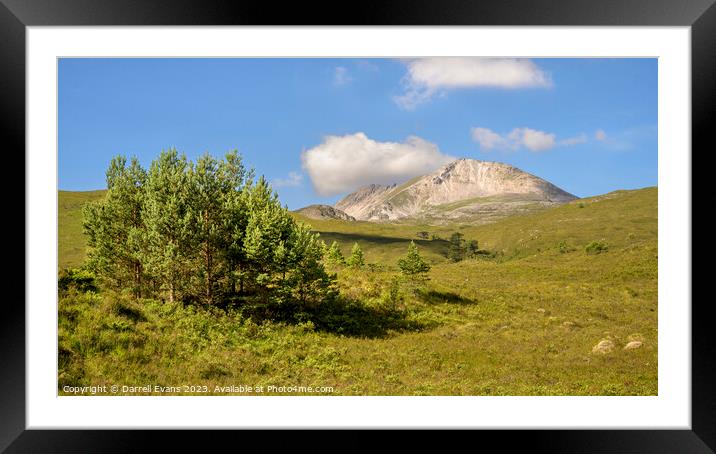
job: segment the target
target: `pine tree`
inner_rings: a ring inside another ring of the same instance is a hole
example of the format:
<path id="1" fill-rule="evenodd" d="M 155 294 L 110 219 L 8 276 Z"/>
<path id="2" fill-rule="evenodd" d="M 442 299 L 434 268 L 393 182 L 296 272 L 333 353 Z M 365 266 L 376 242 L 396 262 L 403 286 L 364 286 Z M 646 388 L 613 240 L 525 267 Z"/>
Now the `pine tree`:
<path id="1" fill-rule="evenodd" d="M 337 242 L 333 241 L 330 247 L 326 253 L 326 261 L 330 264 L 335 266 L 346 265 L 346 260 L 342 253 L 340 248 Z"/>
<path id="2" fill-rule="evenodd" d="M 270 290 L 276 287 L 276 277 L 281 278 L 289 266 L 288 259 L 287 242 L 295 223 L 288 213 L 288 210 L 281 206 L 277 195 L 270 187 L 264 178 L 260 177 L 257 183 L 248 188 L 247 201 L 247 220 L 246 229 L 243 241 L 243 251 L 246 261 L 246 275 L 248 283 L 254 286 L 266 299 Z M 276 276 L 274 272 L 278 272 L 282 276 Z"/>
<path id="3" fill-rule="evenodd" d="M 398 265 L 403 275 L 414 284 L 422 284 L 429 279 L 427 275 L 431 268 L 429 264 L 423 260 L 418 251 L 417 247 L 413 241 L 411 241 L 408 247 L 408 251 L 406 256 L 398 260 Z"/>
<path id="4" fill-rule="evenodd" d="M 219 161 L 207 154 L 200 157 L 189 169 L 191 215 L 196 229 L 195 236 L 200 248 L 196 265 L 196 269 L 204 302 L 208 304 L 214 303 L 216 294 L 220 289 L 218 284 L 227 279 L 232 267 L 229 250 L 232 242 L 230 232 L 232 228 L 230 213 L 227 208 L 243 186 L 245 173 L 241 159 L 235 152 L 227 154 L 226 160 Z"/>
<path id="5" fill-rule="evenodd" d="M 312 233 L 308 225 L 295 223 L 288 242 L 288 274 L 284 276 L 281 283 L 284 295 L 288 295 L 300 305 L 304 307 L 313 306 L 333 297 L 337 292 L 335 285 L 336 276 L 328 274 L 323 266 L 322 261 L 324 257 L 325 244 L 319 238 L 319 234 Z"/>
<path id="6" fill-rule="evenodd" d="M 253 179 L 253 170 L 248 171 L 244 168 L 239 155 L 234 151 L 228 154 L 222 164 L 222 171 L 230 182 L 233 189 L 224 200 L 223 212 L 225 237 L 226 242 L 224 252 L 227 262 L 229 286 L 228 292 L 233 295 L 237 293 L 236 283 L 238 279 L 239 287 L 238 292 L 243 294 L 245 280 L 247 276 L 248 260 L 245 253 L 244 244 L 249 216 L 249 204 Z"/>
<path id="7" fill-rule="evenodd" d="M 141 260 L 143 256 L 143 241 L 145 228 L 142 210 L 144 196 L 143 187 L 147 177 L 146 171 L 142 168 L 137 159 L 133 158 L 129 166 L 123 155 L 113 158 L 106 173 L 107 193 L 104 200 L 86 205 L 83 210 L 83 227 L 88 239 L 89 252 L 88 263 L 105 282 L 116 288 L 129 285 L 135 297 L 141 297 L 143 281 L 145 273 Z"/>
<path id="8" fill-rule="evenodd" d="M 347 265 L 353 268 L 362 268 L 365 264 L 363 253 L 361 248 L 358 243 L 354 243 L 351 251 L 351 255 L 347 261 Z"/>
<path id="9" fill-rule="evenodd" d="M 451 235 L 449 248 L 448 251 L 448 258 L 454 262 L 458 262 L 464 259 L 465 253 L 465 242 L 463 234 L 458 232 L 456 232 Z"/>
<path id="10" fill-rule="evenodd" d="M 147 276 L 165 292 L 170 302 L 197 297 L 210 305 L 229 295 L 236 296 L 235 277 L 239 280 L 241 294 L 258 296 L 262 301 L 314 306 L 335 296 L 335 275 L 329 275 L 322 264 L 328 247 L 307 225 L 297 223 L 263 177 L 253 183 L 253 172 L 245 169 L 238 154 L 232 151 L 221 162 L 206 154 L 193 163 L 172 149 L 163 152 L 152 163 L 148 172 L 143 171 L 135 159 L 128 167 L 124 158 L 119 157 L 112 161 L 107 173 L 108 194 L 104 201 L 86 206 L 83 223 L 89 238 L 91 264 L 118 289 L 131 285 L 139 297 Z M 356 265 L 363 266 L 362 253 L 359 248 L 353 252 Z"/>
<path id="11" fill-rule="evenodd" d="M 197 249 L 196 222 L 191 209 L 191 199 L 187 159 L 184 155 L 180 156 L 175 148 L 162 152 L 158 158 L 152 162 L 145 186 L 144 208 L 146 229 L 146 252 L 145 261 L 147 266 L 155 275 L 167 293 L 170 302 L 175 302 L 185 289 L 193 270 L 193 264 Z"/>

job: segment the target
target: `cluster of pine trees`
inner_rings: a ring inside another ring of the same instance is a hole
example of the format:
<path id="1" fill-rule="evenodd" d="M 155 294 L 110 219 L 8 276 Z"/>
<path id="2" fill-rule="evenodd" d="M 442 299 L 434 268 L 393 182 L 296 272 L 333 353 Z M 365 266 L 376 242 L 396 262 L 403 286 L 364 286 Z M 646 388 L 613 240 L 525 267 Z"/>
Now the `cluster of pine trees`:
<path id="1" fill-rule="evenodd" d="M 130 289 L 136 297 L 166 298 L 170 301 L 198 302 L 212 304 L 234 300 L 293 302 L 307 305 L 316 304 L 335 294 L 335 277 L 327 273 L 322 262 L 325 245 L 306 225 L 296 222 L 279 202 L 277 195 L 263 177 L 254 181 L 254 172 L 245 167 L 239 154 L 233 150 L 220 160 L 205 154 L 194 163 L 173 149 L 160 153 L 146 171 L 135 158 L 128 162 L 122 155 L 113 159 L 106 173 L 107 193 L 104 200 L 86 205 L 83 214 L 83 224 L 90 248 L 88 264 L 104 285 L 119 289 Z"/>

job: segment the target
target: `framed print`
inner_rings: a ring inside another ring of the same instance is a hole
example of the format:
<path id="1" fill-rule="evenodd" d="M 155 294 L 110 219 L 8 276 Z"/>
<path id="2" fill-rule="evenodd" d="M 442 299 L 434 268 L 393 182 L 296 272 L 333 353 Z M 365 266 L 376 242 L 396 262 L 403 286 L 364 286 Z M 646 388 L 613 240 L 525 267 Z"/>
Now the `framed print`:
<path id="1" fill-rule="evenodd" d="M 716 9 L 710 1 L 678 3 L 505 2 L 492 5 L 387 3 L 377 8 L 358 7 L 357 15 L 315 19 L 308 10 L 269 11 L 250 4 L 173 4 L 171 8 L 116 2 L 2 2 L 3 124 L 16 156 L 25 156 L 25 307 L 9 306 L 3 320 L 2 446 L 10 451 L 124 450 L 147 441 L 194 443 L 188 433 L 156 429 L 345 429 L 335 434 L 360 450 L 365 429 L 481 429 L 479 436 L 504 441 L 503 429 L 517 431 L 508 445 L 545 451 L 712 452 L 715 447 L 713 341 L 706 304 L 692 294 L 692 147 L 705 148 L 714 102 L 712 82 Z M 231 440 L 234 433 L 223 430 L 215 438 Z"/>

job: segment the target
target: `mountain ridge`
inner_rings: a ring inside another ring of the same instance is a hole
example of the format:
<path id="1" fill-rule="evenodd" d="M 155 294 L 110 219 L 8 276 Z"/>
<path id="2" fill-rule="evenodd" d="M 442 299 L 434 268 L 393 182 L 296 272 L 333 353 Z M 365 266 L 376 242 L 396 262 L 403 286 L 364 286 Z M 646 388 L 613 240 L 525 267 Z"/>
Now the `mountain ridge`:
<path id="1" fill-rule="evenodd" d="M 504 163 L 463 158 L 444 165 L 434 172 L 413 178 L 405 182 L 386 185 L 372 184 L 360 187 L 337 202 L 334 207 L 359 220 L 378 221 L 390 221 L 408 218 L 448 218 L 453 219 L 478 214 L 486 209 L 491 213 L 518 211 L 527 205 L 534 204 L 549 206 L 565 203 L 578 198 L 547 181 L 513 166 Z M 445 210 L 445 206 L 472 199 L 475 203 L 468 203 L 457 211 Z"/>
<path id="2" fill-rule="evenodd" d="M 312 219 L 337 219 L 347 221 L 357 221 L 354 217 L 347 214 L 341 210 L 328 205 L 320 204 L 313 204 L 293 211 L 293 212 L 301 214 L 306 217 Z"/>

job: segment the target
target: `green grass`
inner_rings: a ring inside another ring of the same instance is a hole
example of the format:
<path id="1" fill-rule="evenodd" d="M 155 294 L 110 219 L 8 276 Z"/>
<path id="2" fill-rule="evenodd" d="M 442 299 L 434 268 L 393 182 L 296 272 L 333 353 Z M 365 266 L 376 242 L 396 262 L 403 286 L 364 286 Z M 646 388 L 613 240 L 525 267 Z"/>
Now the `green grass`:
<path id="1" fill-rule="evenodd" d="M 60 298 L 60 385 L 143 384 L 203 384 L 212 394 L 215 385 L 314 385 L 331 387 L 339 395 L 657 395 L 657 188 L 647 188 L 580 200 L 539 213 L 509 218 L 490 225 L 433 226 L 304 219 L 329 242 L 336 239 L 346 255 L 355 240 L 363 247 L 367 262 L 382 264 L 381 271 L 337 269 L 342 296 L 355 303 L 342 313 L 322 313 L 301 324 L 262 322 L 247 313 L 208 312 L 146 300 L 137 302 L 121 295 L 68 293 Z M 497 256 L 451 263 L 444 257 L 447 241 L 416 240 L 420 251 L 433 265 L 427 289 L 416 294 L 403 283 L 400 302 L 386 300 L 386 290 L 397 271 L 396 263 L 418 231 L 427 231 L 447 239 L 452 231 L 460 231 Z M 77 210 L 83 195 L 79 195 L 59 213 L 65 216 L 64 231 L 80 233 L 60 237 L 60 263 L 81 264 L 82 256 L 65 252 L 84 251 L 80 230 L 70 225 L 78 216 L 61 212 Z M 592 354 L 592 347 L 603 339 L 611 339 L 617 347 L 609 354 Z M 603 242 L 608 248 L 595 255 L 584 250 L 591 242 Z M 637 350 L 623 350 L 624 345 L 635 338 L 644 344 Z"/>
<path id="2" fill-rule="evenodd" d="M 82 226 L 82 206 L 89 201 L 101 199 L 104 195 L 106 191 L 102 190 L 96 191 L 78 192 L 62 191 L 58 191 L 58 266 L 60 269 L 79 265 L 86 259 L 86 241 L 83 235 Z"/>

